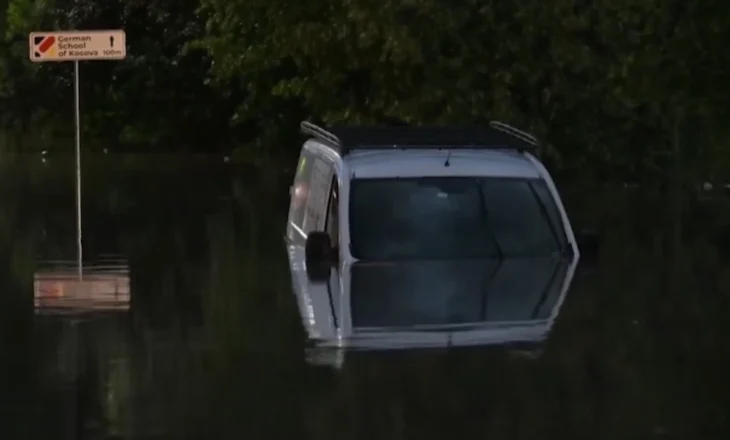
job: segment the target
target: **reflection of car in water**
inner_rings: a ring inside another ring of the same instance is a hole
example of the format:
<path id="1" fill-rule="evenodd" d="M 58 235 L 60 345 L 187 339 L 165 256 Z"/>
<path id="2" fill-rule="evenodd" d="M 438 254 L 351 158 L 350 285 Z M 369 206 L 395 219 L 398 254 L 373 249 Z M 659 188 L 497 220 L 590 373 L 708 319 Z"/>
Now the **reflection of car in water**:
<path id="1" fill-rule="evenodd" d="M 313 137 L 304 144 L 292 189 L 287 238 L 294 287 L 306 331 L 316 349 L 311 353 L 329 356 L 344 349 L 386 349 L 542 341 L 549 330 L 571 280 L 579 254 L 573 231 L 550 175 L 532 152 L 537 142 L 529 135 L 497 122 L 484 129 L 416 128 L 341 128 L 328 130 L 303 122 L 302 131 Z"/>
<path id="2" fill-rule="evenodd" d="M 519 349 L 539 348 L 551 329 L 572 279 L 578 258 L 549 257 L 455 261 L 399 262 L 376 264 L 362 262 L 342 266 L 342 275 L 323 282 L 309 280 L 304 269 L 298 266 L 294 271 L 294 285 L 304 326 L 311 341 L 309 362 L 333 364 L 340 363 L 345 350 L 377 350 L 507 344 Z"/>

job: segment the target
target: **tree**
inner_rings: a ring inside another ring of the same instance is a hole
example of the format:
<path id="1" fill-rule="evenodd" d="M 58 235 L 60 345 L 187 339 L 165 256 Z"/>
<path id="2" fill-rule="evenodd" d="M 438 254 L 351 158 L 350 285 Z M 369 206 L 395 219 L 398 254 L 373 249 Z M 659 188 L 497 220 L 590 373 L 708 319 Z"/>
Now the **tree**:
<path id="1" fill-rule="evenodd" d="M 369 0 L 313 1 L 294 8 L 279 1 L 241 1 L 202 0 L 203 10 L 209 14 L 208 33 L 201 43 L 214 57 L 216 78 L 244 78 L 249 89 L 236 114 L 237 120 L 257 120 L 270 132 L 280 131 L 282 125 L 293 126 L 295 119 L 305 117 L 330 122 L 481 122 L 496 117 L 536 131 L 545 138 L 548 152 L 576 166 L 619 168 L 637 175 L 659 165 L 669 127 L 665 123 L 669 102 L 680 102 L 704 114 L 717 108 L 718 90 L 720 72 L 724 72 L 724 57 L 710 50 L 725 40 L 721 18 L 709 17 L 710 5 L 628 0 L 621 2 L 518 2 L 462 0 L 446 4 L 428 0 L 383 3 Z M 712 27 L 698 26 L 706 18 L 713 18 Z M 712 83 L 712 95 L 697 92 Z M 676 57 L 687 60 L 689 64 L 668 63 Z M 677 93 L 677 80 L 688 86 Z"/>
<path id="2" fill-rule="evenodd" d="M 204 19 L 197 14 L 197 1 L 169 2 L 113 1 L 101 3 L 82 0 L 11 0 L 6 35 L 3 45 L 4 61 L 0 67 L 0 76 L 3 80 L 0 97 L 9 112 L 3 112 L 5 126 L 24 134 L 37 130 L 33 125 L 53 126 L 49 139 L 70 139 L 73 133 L 72 112 L 72 71 L 70 63 L 55 63 L 31 64 L 27 58 L 27 33 L 38 30 L 93 29 L 125 29 L 127 34 L 128 58 L 122 62 L 83 62 L 80 71 L 83 129 L 88 145 L 154 148 L 194 149 L 212 151 L 231 147 L 228 119 L 232 111 L 231 98 L 236 92 L 235 87 L 221 94 L 205 81 L 211 61 L 204 51 L 184 48 L 187 42 L 202 35 Z"/>

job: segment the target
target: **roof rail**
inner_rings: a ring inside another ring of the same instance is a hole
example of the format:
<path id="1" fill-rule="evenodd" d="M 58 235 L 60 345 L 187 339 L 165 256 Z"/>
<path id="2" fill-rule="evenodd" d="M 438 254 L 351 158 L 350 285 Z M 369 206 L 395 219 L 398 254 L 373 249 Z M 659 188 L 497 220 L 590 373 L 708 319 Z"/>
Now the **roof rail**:
<path id="1" fill-rule="evenodd" d="M 537 139 L 533 136 L 508 125 L 496 121 L 490 122 L 489 127 L 459 127 L 389 126 L 341 126 L 326 129 L 304 120 L 300 125 L 301 132 L 333 147 L 343 156 L 354 150 L 394 148 L 401 149 L 416 148 L 420 149 L 431 148 L 439 148 L 488 149 L 492 150 L 509 149 L 522 151 L 527 150 L 535 150 L 538 144 Z"/>
<path id="2" fill-rule="evenodd" d="M 523 140 L 535 146 L 539 145 L 536 137 L 530 134 L 507 124 L 497 121 L 490 121 L 489 125 L 493 128 L 504 132 L 510 134 Z"/>
<path id="3" fill-rule="evenodd" d="M 303 134 L 309 135 L 320 140 L 330 143 L 334 144 L 334 146 L 339 146 L 340 142 L 338 138 L 333 134 L 321 127 L 307 121 L 302 121 L 300 125 L 300 129 Z"/>

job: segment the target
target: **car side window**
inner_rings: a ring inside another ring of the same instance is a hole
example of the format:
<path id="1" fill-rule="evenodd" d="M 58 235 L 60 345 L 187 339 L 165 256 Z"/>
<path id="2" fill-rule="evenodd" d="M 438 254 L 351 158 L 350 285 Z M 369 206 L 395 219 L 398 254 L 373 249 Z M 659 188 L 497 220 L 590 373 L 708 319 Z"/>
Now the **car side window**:
<path id="1" fill-rule="evenodd" d="M 290 193 L 290 201 L 288 234 L 290 239 L 295 240 L 303 238 L 295 229 L 303 226 L 310 189 L 310 184 L 313 166 L 313 156 L 307 150 L 303 150 L 298 163 L 293 184 Z"/>
<path id="2" fill-rule="evenodd" d="M 331 165 L 321 158 L 317 157 L 313 157 L 308 200 L 307 198 L 306 209 L 303 220 L 302 229 L 307 234 L 313 231 L 323 231 L 325 227 L 325 222 L 327 211 L 327 204 L 330 186 L 330 182 L 332 178 L 333 172 Z"/>
<path id="3" fill-rule="evenodd" d="M 333 248 L 339 246 L 339 222 L 338 213 L 339 215 L 338 181 L 336 176 L 334 176 L 331 181 L 331 188 L 329 194 L 328 207 L 326 223 L 326 232 L 329 234 Z"/>

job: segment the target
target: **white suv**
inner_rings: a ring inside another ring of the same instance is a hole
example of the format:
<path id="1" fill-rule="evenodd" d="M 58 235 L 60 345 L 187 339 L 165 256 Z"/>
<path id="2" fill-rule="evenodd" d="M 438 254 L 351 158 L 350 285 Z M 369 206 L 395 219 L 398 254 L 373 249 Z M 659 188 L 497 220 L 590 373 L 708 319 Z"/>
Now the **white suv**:
<path id="1" fill-rule="evenodd" d="M 355 342 L 358 330 L 353 323 L 351 274 L 353 266 L 404 266 L 429 261 L 431 274 L 444 273 L 444 267 L 482 261 L 540 259 L 571 261 L 566 290 L 579 255 L 575 237 L 559 195 L 548 172 L 535 155 L 537 140 L 532 136 L 498 121 L 482 128 L 388 127 L 343 127 L 326 129 L 304 121 L 300 129 L 311 138 L 304 142 L 292 188 L 286 236 L 293 280 L 305 328 L 314 341 L 329 341 L 342 348 Z M 410 330 L 445 325 L 463 325 L 469 319 L 451 320 L 431 317 L 409 323 L 408 335 L 426 334 Z M 380 325 L 362 329 L 399 327 Z"/>

